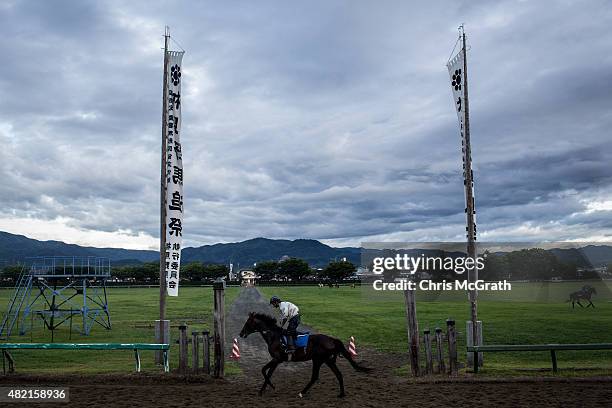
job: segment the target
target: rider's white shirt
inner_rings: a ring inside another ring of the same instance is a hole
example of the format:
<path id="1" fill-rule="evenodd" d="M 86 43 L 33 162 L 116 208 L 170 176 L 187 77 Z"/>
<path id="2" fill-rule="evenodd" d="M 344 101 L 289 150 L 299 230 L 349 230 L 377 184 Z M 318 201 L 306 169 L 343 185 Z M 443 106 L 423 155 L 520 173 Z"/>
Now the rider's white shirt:
<path id="1" fill-rule="evenodd" d="M 284 301 L 279 304 L 280 314 L 282 319 L 289 319 L 299 314 L 299 310 L 297 306 L 290 302 L 289 302 Z"/>

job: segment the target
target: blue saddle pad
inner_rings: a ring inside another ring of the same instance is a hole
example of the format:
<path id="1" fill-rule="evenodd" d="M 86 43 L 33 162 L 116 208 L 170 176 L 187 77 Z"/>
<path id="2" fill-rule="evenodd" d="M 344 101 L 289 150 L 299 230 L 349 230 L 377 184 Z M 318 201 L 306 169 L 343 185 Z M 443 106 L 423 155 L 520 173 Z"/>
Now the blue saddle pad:
<path id="1" fill-rule="evenodd" d="M 309 333 L 305 333 L 307 334 L 300 334 L 298 335 L 296 340 L 295 345 L 296 348 L 305 347 L 307 346 L 309 337 Z M 286 347 L 287 342 L 287 338 L 283 334 L 283 342 Z"/>
<path id="2" fill-rule="evenodd" d="M 309 334 L 306 334 L 302 335 L 298 335 L 296 342 L 296 347 L 306 347 L 308 342 L 309 336 Z"/>

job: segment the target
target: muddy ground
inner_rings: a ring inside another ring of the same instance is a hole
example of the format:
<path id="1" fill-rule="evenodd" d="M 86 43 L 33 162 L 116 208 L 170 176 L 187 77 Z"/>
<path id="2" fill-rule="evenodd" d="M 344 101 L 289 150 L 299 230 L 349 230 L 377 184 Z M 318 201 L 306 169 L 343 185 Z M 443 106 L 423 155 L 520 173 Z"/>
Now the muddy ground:
<path id="1" fill-rule="evenodd" d="M 302 406 L 381 407 L 408 406 L 431 407 L 435 406 L 530 407 L 599 407 L 612 405 L 612 378 L 569 379 L 565 378 L 491 380 L 463 378 L 450 380 L 439 377 L 415 381 L 395 375 L 394 370 L 407 362 L 403 356 L 360 349 L 358 361 L 376 370 L 370 374 L 356 373 L 344 359 L 338 359 L 338 366 L 344 375 L 347 397 L 337 399 L 338 388 L 335 376 L 324 365 L 319 381 L 303 399 L 297 396 L 310 377 L 310 363 L 290 363 L 279 366 L 272 379 L 277 390 L 268 390 L 261 398 L 257 392 L 263 380 L 259 369 L 269 360 L 265 344 L 259 335 L 252 335 L 247 339 L 240 339 L 241 354 L 240 365 L 244 374 L 223 380 L 213 380 L 206 376 L 181 377 L 174 375 L 160 377 L 152 374 L 143 374 L 84 376 L 66 376 L 49 378 L 17 375 L 0 377 L 0 386 L 16 385 L 27 386 L 43 385 L 66 386 L 70 388 L 70 407 L 175 407 L 192 406 L 295 407 Z M 228 341 L 227 352 L 250 311 L 274 313 L 266 301 L 255 288 L 245 288 L 228 310 L 226 325 Z M 46 403 L 39 405 L 49 407 L 57 404 Z M 8 404 L 3 406 L 24 406 L 23 404 Z M 31 402 L 27 406 L 36 406 Z"/>

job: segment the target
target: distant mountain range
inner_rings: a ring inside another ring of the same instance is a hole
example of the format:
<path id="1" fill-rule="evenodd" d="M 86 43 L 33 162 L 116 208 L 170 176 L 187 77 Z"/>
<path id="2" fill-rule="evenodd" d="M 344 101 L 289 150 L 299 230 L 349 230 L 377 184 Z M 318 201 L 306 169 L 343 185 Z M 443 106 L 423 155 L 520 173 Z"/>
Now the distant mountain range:
<path id="1" fill-rule="evenodd" d="M 279 260 L 284 256 L 294 257 L 303 259 L 312 266 L 326 266 L 331 260 L 344 258 L 356 264 L 360 264 L 361 248 L 348 247 L 340 248 L 331 247 L 316 240 L 305 239 L 287 240 L 276 240 L 264 238 L 256 238 L 241 242 L 209 245 L 194 248 L 190 247 L 184 249 L 183 258 L 185 262 L 198 261 L 214 263 L 227 263 L 231 262 L 242 267 L 251 265 L 256 262 L 271 260 Z"/>
<path id="2" fill-rule="evenodd" d="M 568 263 L 573 263 L 580 267 L 597 267 L 606 265 L 612 262 L 612 247 L 605 245 L 588 245 L 580 248 L 562 249 L 552 249 L 550 250 L 560 261 Z"/>
<path id="3" fill-rule="evenodd" d="M 326 266 L 330 260 L 344 258 L 356 264 L 360 262 L 360 248 L 334 248 L 315 240 L 304 239 L 290 240 L 277 240 L 262 238 L 256 238 L 241 242 L 233 243 L 206 245 L 199 247 L 188 247 L 183 250 L 183 262 L 197 261 L 222 264 L 234 263 L 236 267 L 245 267 L 250 266 L 254 263 L 268 260 L 280 260 L 283 256 L 296 257 L 303 259 L 313 266 Z M 68 244 L 58 241 L 40 241 L 22 236 L 0 231 L 0 266 L 24 261 L 26 257 L 47 256 L 108 257 L 115 265 L 126 264 L 133 264 L 159 260 L 158 251 L 144 250 L 133 250 L 117 248 L 105 248 L 85 247 L 73 244 Z"/>
<path id="4" fill-rule="evenodd" d="M 92 256 L 109 258 L 113 261 L 124 260 L 132 260 L 136 262 L 142 262 L 154 260 L 159 258 L 158 251 L 137 250 L 133 250 L 117 248 L 105 248 L 85 247 L 73 244 L 69 244 L 59 241 L 41 241 L 5 232 L 0 232 L 0 261 L 11 263 L 15 263 L 20 261 L 24 261 L 26 257 L 47 256 L 68 256 L 83 257 Z"/>
<path id="5" fill-rule="evenodd" d="M 222 243 L 197 247 L 188 247 L 183 250 L 183 262 L 200 261 L 206 263 L 228 264 L 232 263 L 237 267 L 250 267 L 253 263 L 271 260 L 279 260 L 284 256 L 302 258 L 314 267 L 322 267 L 328 264 L 330 260 L 346 258 L 358 266 L 361 262 L 361 248 L 351 247 L 334 248 L 315 240 L 306 239 L 288 240 L 281 240 L 262 238 L 256 238 L 236 243 Z M 133 250 L 117 248 L 103 248 L 87 247 L 55 241 L 41 241 L 0 231 L 0 266 L 24 261 L 26 257 L 41 256 L 72 256 L 83 257 L 92 256 L 109 258 L 114 265 L 135 264 L 159 260 L 158 251 L 144 250 Z M 579 266 L 601 266 L 612 262 L 612 246 L 602 245 L 590 245 L 577 249 L 554 249 L 550 250 L 562 261 L 575 263 Z"/>

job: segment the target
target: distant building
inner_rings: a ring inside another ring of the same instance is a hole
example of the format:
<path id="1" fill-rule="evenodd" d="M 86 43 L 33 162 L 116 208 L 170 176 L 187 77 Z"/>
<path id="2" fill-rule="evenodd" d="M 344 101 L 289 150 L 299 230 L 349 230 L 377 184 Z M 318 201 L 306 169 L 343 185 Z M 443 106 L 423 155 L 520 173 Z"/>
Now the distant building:
<path id="1" fill-rule="evenodd" d="M 229 270 L 228 279 L 229 281 L 233 281 L 237 280 L 238 277 L 236 272 L 234 272 L 233 263 L 230 263 L 229 266 Z"/>
<path id="2" fill-rule="evenodd" d="M 370 271 L 367 267 L 359 266 L 356 271 L 355 276 L 358 277 L 366 277 L 375 276 L 375 274 Z"/>
<path id="3" fill-rule="evenodd" d="M 255 286 L 256 281 L 257 277 L 254 271 L 250 270 L 243 270 L 240 272 L 241 280 L 241 286 L 245 286 L 249 287 L 251 286 Z"/>

